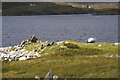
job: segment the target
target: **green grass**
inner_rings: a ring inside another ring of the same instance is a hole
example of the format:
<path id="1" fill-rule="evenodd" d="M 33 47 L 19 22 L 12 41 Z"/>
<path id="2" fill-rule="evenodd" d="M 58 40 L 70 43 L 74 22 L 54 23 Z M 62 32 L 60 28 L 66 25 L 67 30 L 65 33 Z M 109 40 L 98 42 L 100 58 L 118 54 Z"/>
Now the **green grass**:
<path id="1" fill-rule="evenodd" d="M 108 43 L 96 43 L 92 44 L 84 43 L 80 43 L 76 41 L 69 40 L 65 40 L 70 43 L 64 43 L 59 45 L 55 44 L 52 46 L 47 47 L 42 53 L 42 57 L 39 58 L 22 61 L 14 61 L 10 62 L 4 61 L 2 67 L 3 78 L 33 78 L 37 75 L 42 78 L 44 78 L 48 71 L 51 70 L 53 71 L 53 74 L 58 76 L 61 78 L 117 78 L 118 76 L 118 58 L 114 57 L 110 58 L 109 57 L 105 57 L 105 55 L 116 55 L 118 50 L 118 46 L 113 45 Z M 30 49 L 35 49 L 40 45 L 36 43 L 32 43 L 32 44 L 26 47 L 26 50 L 27 48 L 30 52 Z M 98 47 L 99 44 L 103 45 L 100 47 Z M 48 53 L 47 55 L 43 53 Z"/>

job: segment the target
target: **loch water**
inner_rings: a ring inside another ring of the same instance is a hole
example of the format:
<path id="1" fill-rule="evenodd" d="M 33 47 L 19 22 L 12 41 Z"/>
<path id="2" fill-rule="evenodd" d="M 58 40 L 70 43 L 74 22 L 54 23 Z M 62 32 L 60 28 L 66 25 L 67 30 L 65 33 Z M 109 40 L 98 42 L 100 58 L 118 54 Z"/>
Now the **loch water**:
<path id="1" fill-rule="evenodd" d="M 54 41 L 71 40 L 75 40 L 83 43 L 86 42 L 86 38 L 87 39 L 91 36 L 96 38 L 96 42 L 102 42 L 113 43 L 118 41 L 118 15 L 99 15 L 83 14 L 75 15 L 77 14 L 73 15 L 46 15 L 28 16 L 2 16 L 2 46 L 13 46 L 19 44 L 20 44 L 20 42 L 29 38 L 30 36 L 35 35 L 39 40 L 44 41 Z"/>

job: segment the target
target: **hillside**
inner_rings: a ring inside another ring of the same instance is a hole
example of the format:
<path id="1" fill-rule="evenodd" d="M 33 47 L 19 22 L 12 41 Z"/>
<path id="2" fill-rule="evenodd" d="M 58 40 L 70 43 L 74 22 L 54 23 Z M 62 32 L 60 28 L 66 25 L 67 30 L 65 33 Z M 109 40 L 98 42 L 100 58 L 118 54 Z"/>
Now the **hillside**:
<path id="1" fill-rule="evenodd" d="M 18 54 L 18 51 L 24 51 L 25 52 L 23 53 L 28 52 L 21 57 L 28 56 L 31 52 L 35 53 L 33 55 L 38 52 L 40 56 L 36 58 L 25 58 L 28 60 L 23 60 L 19 59 L 19 61 L 11 61 L 9 56 L 8 59 L 10 61 L 4 60 L 2 63 L 2 72 L 3 78 L 34 78 L 36 75 L 40 77 L 40 78 L 44 78 L 48 71 L 51 70 L 53 71 L 53 74 L 58 76 L 61 78 L 117 78 L 118 76 L 118 47 L 116 44 L 100 43 L 92 43 L 94 44 L 86 43 L 81 43 L 76 41 L 68 40 L 57 42 L 52 43 L 50 42 L 42 42 L 40 41 L 35 38 L 34 40 L 30 40 L 34 42 L 30 43 L 29 44 L 30 39 L 25 41 L 21 42 L 21 44 L 17 46 L 15 46 L 8 50 L 5 50 L 5 48 L 1 48 L 0 50 L 4 49 L 3 53 L 4 52 L 7 51 L 11 52 L 9 54 L 13 53 L 17 55 L 20 54 L 21 56 L 21 53 L 19 52 Z M 36 42 L 35 43 L 35 39 L 38 41 Z M 41 44 L 43 44 L 42 47 L 41 46 L 40 48 Z M 21 45 L 21 49 L 20 47 Z"/>
<path id="2" fill-rule="evenodd" d="M 90 3 L 92 4 L 84 3 L 85 4 L 81 3 L 72 3 L 56 2 L 38 2 L 40 3 L 36 2 L 38 3 L 32 2 L 34 3 L 23 2 L 19 3 L 21 2 L 16 3 L 18 2 L 10 2 L 12 3 L 8 2 L 8 3 L 6 2 L 4 3 L 3 4 L 3 14 L 4 16 L 7 15 L 5 16 L 10 15 L 8 16 L 12 15 L 10 16 L 15 15 L 49 15 L 64 14 L 118 14 L 118 8 L 117 6 L 119 5 L 115 4 L 111 4 L 111 3 L 104 5 L 106 4 L 100 4 Z"/>

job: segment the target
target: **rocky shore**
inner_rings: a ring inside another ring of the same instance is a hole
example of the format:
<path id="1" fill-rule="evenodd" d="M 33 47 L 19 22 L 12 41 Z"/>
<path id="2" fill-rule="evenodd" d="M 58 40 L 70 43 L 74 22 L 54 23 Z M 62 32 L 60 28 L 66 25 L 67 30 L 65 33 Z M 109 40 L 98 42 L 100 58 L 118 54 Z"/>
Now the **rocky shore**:
<path id="1" fill-rule="evenodd" d="M 41 52 L 44 51 L 45 48 L 51 46 L 55 44 L 63 43 L 63 41 L 61 42 L 49 42 L 47 41 L 43 42 L 39 40 L 33 35 L 34 36 L 32 36 L 27 40 L 22 41 L 20 45 L 15 46 L 5 47 L 0 48 L 0 59 L 4 61 L 4 60 L 8 61 L 12 61 L 27 60 L 33 58 L 41 57 Z M 29 51 L 25 49 L 26 47 L 27 46 L 33 43 L 37 43 L 41 45 L 36 49 L 37 50 L 31 49 L 31 51 Z"/>
<path id="2" fill-rule="evenodd" d="M 5 61 L 14 61 L 27 60 L 33 58 L 37 58 L 42 56 L 43 55 L 42 52 L 47 48 L 54 45 L 54 46 L 57 45 L 64 43 L 66 44 L 70 43 L 66 41 L 65 43 L 65 41 L 55 42 L 49 42 L 47 41 L 43 42 L 39 40 L 33 35 L 34 36 L 32 36 L 27 40 L 23 40 L 20 45 L 14 46 L 4 47 L 0 48 L 0 60 Z M 120 45 L 120 43 L 113 43 L 115 44 L 111 44 L 116 46 Z M 107 57 L 113 57 L 113 55 L 107 55 L 109 56 L 104 56 Z M 37 46 L 33 48 L 34 44 L 37 44 Z M 101 43 L 100 45 L 99 43 L 98 47 L 102 47 Z M 115 56 L 120 57 L 119 55 L 115 55 Z M 65 47 L 61 46 L 59 47 L 63 48 Z M 46 55 L 49 53 L 44 53 Z M 28 49 L 29 46 L 30 49 Z M 33 44 L 32 46 L 30 45 Z"/>

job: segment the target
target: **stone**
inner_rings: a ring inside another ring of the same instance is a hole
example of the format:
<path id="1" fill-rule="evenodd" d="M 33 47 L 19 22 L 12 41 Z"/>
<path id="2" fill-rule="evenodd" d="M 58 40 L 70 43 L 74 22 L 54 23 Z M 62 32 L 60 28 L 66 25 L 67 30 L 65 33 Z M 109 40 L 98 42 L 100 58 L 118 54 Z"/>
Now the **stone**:
<path id="1" fill-rule="evenodd" d="M 69 43 L 67 40 L 65 43 Z"/>
<path id="2" fill-rule="evenodd" d="M 39 47 L 37 51 L 40 51 L 42 49 L 40 48 Z"/>
<path id="3" fill-rule="evenodd" d="M 107 55 L 104 57 L 114 57 L 114 55 Z"/>
<path id="4" fill-rule="evenodd" d="M 27 41 L 29 42 L 26 44 L 30 45 L 31 43 L 31 41 Z"/>
<path id="5" fill-rule="evenodd" d="M 53 76 L 53 80 L 58 80 L 59 77 L 55 75 Z"/>
<path id="6" fill-rule="evenodd" d="M 101 47 L 103 45 L 99 44 L 98 47 Z"/>
<path id="7" fill-rule="evenodd" d="M 24 49 L 19 50 L 22 52 L 23 52 L 26 50 Z"/>
<path id="8" fill-rule="evenodd" d="M 4 51 L 4 48 L 0 48 L 0 51 Z"/>
<path id="9" fill-rule="evenodd" d="M 23 40 L 20 45 L 24 45 L 28 42 L 26 40 Z"/>
<path id="10" fill-rule="evenodd" d="M 33 52 L 36 52 L 38 50 L 33 50 Z"/>
<path id="11" fill-rule="evenodd" d="M 26 60 L 28 58 L 24 57 L 20 57 L 19 60 Z"/>
<path id="12" fill-rule="evenodd" d="M 3 59 L 7 61 L 8 59 L 9 58 L 5 58 Z"/>
<path id="13" fill-rule="evenodd" d="M 92 37 L 91 37 L 87 39 L 87 43 L 95 43 L 96 39 Z"/>
<path id="14" fill-rule="evenodd" d="M 29 57 L 33 57 L 34 53 L 33 51 L 30 51 L 28 54 Z"/>
<path id="15" fill-rule="evenodd" d="M 46 47 L 51 46 L 55 43 L 53 42 L 50 42 L 46 45 L 48 46 Z"/>
<path id="16" fill-rule="evenodd" d="M 114 43 L 115 47 L 116 46 L 120 45 L 120 43 Z"/>
<path id="17" fill-rule="evenodd" d="M 9 52 L 10 55 L 12 55 L 16 53 L 16 51 L 13 51 Z"/>
<path id="18" fill-rule="evenodd" d="M 44 53 L 47 54 L 49 53 Z"/>
<path id="19" fill-rule="evenodd" d="M 36 57 L 40 57 L 42 56 L 38 54 L 40 53 L 35 52 L 34 56 L 35 55 Z"/>
<path id="20" fill-rule="evenodd" d="M 63 46 L 59 46 L 62 47 L 63 49 Z"/>
<path id="21" fill-rule="evenodd" d="M 114 56 L 119 57 L 120 57 L 120 55 L 118 54 Z"/>
<path id="22" fill-rule="evenodd" d="M 37 43 L 41 43 L 41 41 L 37 40 Z"/>
<path id="23" fill-rule="evenodd" d="M 47 45 L 48 46 L 46 47 L 51 46 L 49 42 Z"/>
<path id="24" fill-rule="evenodd" d="M 10 58 L 9 61 L 12 61 Z"/>
<path id="25" fill-rule="evenodd" d="M 36 79 L 40 80 L 40 77 L 36 75 L 35 78 Z"/>
<path id="26" fill-rule="evenodd" d="M 35 44 L 38 40 L 34 35 L 30 37 L 28 41 L 35 42 Z"/>
<path id="27" fill-rule="evenodd" d="M 44 80 L 53 80 L 53 74 L 51 69 L 46 76 Z"/>
<path id="28" fill-rule="evenodd" d="M 1 57 L 3 57 L 7 54 L 1 54 Z"/>
<path id="29" fill-rule="evenodd" d="M 57 45 L 62 44 L 65 42 L 63 41 L 59 41 L 61 42 L 56 42 Z"/>
<path id="30" fill-rule="evenodd" d="M 15 51 L 18 51 L 24 48 L 20 47 L 16 47 Z"/>
<path id="31" fill-rule="evenodd" d="M 50 45 L 52 46 L 54 43 L 55 42 L 51 42 Z"/>
<path id="32" fill-rule="evenodd" d="M 15 61 L 19 61 L 19 58 L 15 57 Z"/>
<path id="33" fill-rule="evenodd" d="M 44 48 L 44 45 L 42 43 L 41 45 L 38 49 L 39 51 Z"/>

